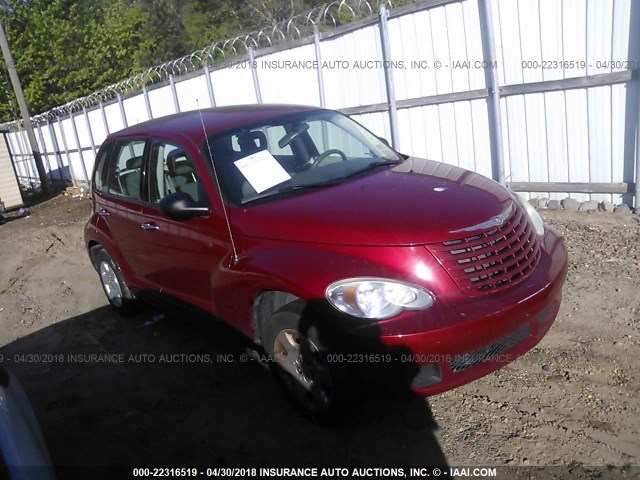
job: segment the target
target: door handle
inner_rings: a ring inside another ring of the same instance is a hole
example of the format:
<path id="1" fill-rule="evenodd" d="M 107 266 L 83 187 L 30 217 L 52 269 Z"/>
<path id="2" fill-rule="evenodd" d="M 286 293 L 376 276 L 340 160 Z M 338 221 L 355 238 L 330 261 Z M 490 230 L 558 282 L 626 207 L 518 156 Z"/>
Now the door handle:
<path id="1" fill-rule="evenodd" d="M 159 226 L 154 223 L 150 222 L 148 223 L 144 223 L 140 225 L 142 229 L 147 230 L 159 230 L 160 228 Z"/>
<path id="2" fill-rule="evenodd" d="M 111 213 L 107 210 L 103 208 L 102 208 L 96 213 L 100 216 L 105 217 L 110 215 Z"/>

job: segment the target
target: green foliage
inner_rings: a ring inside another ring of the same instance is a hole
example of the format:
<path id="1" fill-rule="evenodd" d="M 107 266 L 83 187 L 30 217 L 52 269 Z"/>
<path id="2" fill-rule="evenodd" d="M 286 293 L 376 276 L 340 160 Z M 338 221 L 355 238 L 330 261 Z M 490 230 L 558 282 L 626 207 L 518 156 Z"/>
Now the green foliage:
<path id="1" fill-rule="evenodd" d="M 29 107 L 32 114 L 40 113 L 124 79 L 157 64 L 180 57 L 218 41 L 233 37 L 241 33 L 277 23 L 309 10 L 323 1 L 313 0 L 0 0 L 5 8 L 0 18 L 3 22 Z M 0 121 L 8 121 L 17 118 L 17 108 L 5 68 L 0 68 Z M 393 5 L 409 3 L 409 0 L 396 0 Z M 340 22 L 351 20 L 347 14 Z"/>
<path id="2" fill-rule="evenodd" d="M 103 0 L 80 2 L 68 0 L 30 0 L 14 2 L 12 11 L 5 15 L 5 28 L 18 74 L 21 80 L 26 100 L 32 113 L 41 112 L 92 92 L 133 74 L 136 66 L 133 60 L 139 49 L 146 42 L 141 31 L 146 22 L 146 13 L 136 4 L 126 0 Z M 6 82 L 0 94 L 6 97 L 11 88 Z M 4 121 L 15 118 L 12 114 L 8 119 L 6 110 L 1 112 Z"/>
<path id="3" fill-rule="evenodd" d="M 230 0 L 194 0 L 186 3 L 183 8 L 181 18 L 184 29 L 185 53 L 200 49 L 217 41 L 232 37 L 249 28 L 249 24 L 239 11 L 238 6 L 244 2 Z"/>

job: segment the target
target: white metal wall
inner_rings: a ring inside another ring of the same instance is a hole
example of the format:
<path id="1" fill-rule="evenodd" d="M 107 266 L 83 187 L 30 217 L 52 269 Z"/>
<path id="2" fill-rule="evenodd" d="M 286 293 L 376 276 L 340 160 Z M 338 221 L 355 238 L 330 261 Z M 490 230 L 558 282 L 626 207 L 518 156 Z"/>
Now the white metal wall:
<path id="1" fill-rule="evenodd" d="M 321 105 L 319 73 L 311 68 L 287 69 L 268 62 L 317 60 L 314 43 L 266 54 L 256 53 L 257 90 L 249 61 L 209 72 L 214 99 L 210 96 L 205 71 L 175 79 L 175 93 L 171 84 L 148 88 L 148 110 L 144 92 L 98 108 L 40 127 L 39 141 L 51 178 L 71 178 L 86 182 L 85 170 L 90 175 L 95 156 L 88 128 L 89 124 L 95 146 L 99 147 L 108 134 L 149 119 L 210 106 L 256 103 L 260 93 L 263 102 Z M 624 166 L 626 84 L 509 96 L 501 99 L 502 137 L 507 181 L 516 182 L 623 182 Z M 500 85 L 513 85 L 579 77 L 628 69 L 631 0 L 490 0 Z M 403 68 L 392 69 L 396 100 L 401 101 L 486 88 L 478 0 L 463 0 L 394 16 L 388 22 L 391 61 L 404 63 Z M 492 172 L 487 103 L 485 98 L 398 109 L 399 151 L 456 165 L 490 176 Z M 388 102 L 384 69 L 355 68 L 356 62 L 382 61 L 380 26 L 377 22 L 339 35 L 324 36 L 319 43 L 326 108 L 350 109 Z M 14 132 L 7 135 L 19 179 L 24 182 L 37 177 L 24 132 Z M 375 133 L 390 139 L 390 119 L 387 111 L 351 115 Z M 621 201 L 621 195 L 571 194 L 574 198 Z M 549 194 L 559 199 L 566 194 Z"/>
<path id="2" fill-rule="evenodd" d="M 506 174 L 511 181 L 560 182 L 623 182 L 623 162 L 626 88 L 624 84 L 585 89 L 513 96 L 501 100 Z M 537 2 L 526 0 L 492 0 L 497 51 L 500 67 L 498 71 L 501 85 L 548 81 L 625 70 L 628 58 L 631 0 L 541 0 Z M 570 196 L 582 201 L 589 199 L 621 201 L 621 195 L 574 194 Z M 550 198 L 563 198 L 565 194 L 549 194 Z"/>

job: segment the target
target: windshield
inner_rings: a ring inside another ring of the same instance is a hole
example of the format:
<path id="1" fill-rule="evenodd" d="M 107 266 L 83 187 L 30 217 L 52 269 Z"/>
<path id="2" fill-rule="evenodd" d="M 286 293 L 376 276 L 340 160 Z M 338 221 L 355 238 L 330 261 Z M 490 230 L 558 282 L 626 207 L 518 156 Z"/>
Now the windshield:
<path id="1" fill-rule="evenodd" d="M 360 125 L 342 114 L 330 111 L 312 111 L 278 118 L 269 122 L 245 127 L 208 137 L 209 146 L 204 145 L 203 151 L 208 157 L 211 152 L 224 196 L 229 203 L 236 205 L 245 205 L 263 199 L 275 199 L 293 192 L 302 192 L 308 189 L 324 187 L 345 181 L 360 174 L 400 162 L 403 158 L 380 139 Z"/>

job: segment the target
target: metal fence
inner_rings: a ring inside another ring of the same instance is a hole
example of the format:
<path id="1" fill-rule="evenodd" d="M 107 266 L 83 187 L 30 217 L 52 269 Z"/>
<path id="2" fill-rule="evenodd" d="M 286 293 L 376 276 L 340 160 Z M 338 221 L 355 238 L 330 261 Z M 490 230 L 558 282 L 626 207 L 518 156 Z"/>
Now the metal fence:
<path id="1" fill-rule="evenodd" d="M 638 203 L 640 180 L 640 155 L 636 138 L 640 136 L 640 2 L 629 0 L 428 0 L 389 10 L 382 4 L 360 0 L 344 0 L 320 7 L 285 24 L 223 41 L 33 118 L 37 137 L 50 178 L 87 183 L 98 148 L 108 134 L 137 123 L 179 112 L 214 106 L 248 103 L 303 103 L 341 110 L 383 137 L 389 138 L 399 151 L 460 166 L 484 174 L 527 194 L 560 199 L 568 195 L 581 200 L 591 199 Z M 36 185 L 37 173 L 24 131 L 15 122 L 7 136 L 20 183 Z"/>

